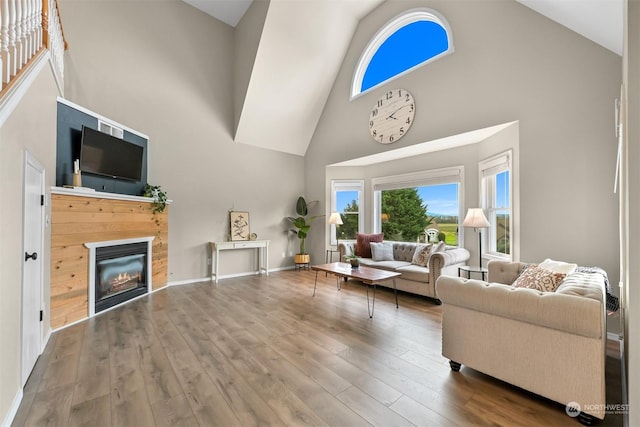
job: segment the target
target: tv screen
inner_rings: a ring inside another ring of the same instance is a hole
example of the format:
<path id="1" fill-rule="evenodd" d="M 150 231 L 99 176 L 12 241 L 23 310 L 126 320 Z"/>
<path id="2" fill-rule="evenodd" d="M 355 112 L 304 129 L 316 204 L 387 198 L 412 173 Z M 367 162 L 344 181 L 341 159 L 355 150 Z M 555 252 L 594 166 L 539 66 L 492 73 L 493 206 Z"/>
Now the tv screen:
<path id="1" fill-rule="evenodd" d="M 83 126 L 82 129 L 80 163 L 80 170 L 84 173 L 90 173 L 109 177 L 119 179 L 134 181 L 140 181 L 142 172 L 144 151 L 143 147 L 137 145 L 112 136 L 102 132 Z"/>

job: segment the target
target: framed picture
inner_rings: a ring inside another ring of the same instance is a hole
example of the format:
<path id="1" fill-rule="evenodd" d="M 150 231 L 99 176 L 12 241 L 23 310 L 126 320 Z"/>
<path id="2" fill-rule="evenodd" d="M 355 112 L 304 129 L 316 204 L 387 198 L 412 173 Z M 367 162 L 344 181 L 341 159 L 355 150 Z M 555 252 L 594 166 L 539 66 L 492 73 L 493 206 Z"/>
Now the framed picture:
<path id="1" fill-rule="evenodd" d="M 243 212 L 231 211 L 230 214 L 230 230 L 231 240 L 233 241 L 250 240 L 249 216 L 249 212 Z"/>

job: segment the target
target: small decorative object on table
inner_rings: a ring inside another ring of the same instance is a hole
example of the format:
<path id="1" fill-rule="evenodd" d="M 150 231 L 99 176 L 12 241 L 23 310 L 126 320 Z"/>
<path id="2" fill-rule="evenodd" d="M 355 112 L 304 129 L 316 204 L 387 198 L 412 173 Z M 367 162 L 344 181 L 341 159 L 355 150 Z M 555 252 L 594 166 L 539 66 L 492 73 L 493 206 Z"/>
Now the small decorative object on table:
<path id="1" fill-rule="evenodd" d="M 344 259 L 351 263 L 352 268 L 358 268 L 360 264 L 360 257 L 355 254 L 353 250 L 353 248 L 351 248 L 350 254 L 345 256 Z"/>

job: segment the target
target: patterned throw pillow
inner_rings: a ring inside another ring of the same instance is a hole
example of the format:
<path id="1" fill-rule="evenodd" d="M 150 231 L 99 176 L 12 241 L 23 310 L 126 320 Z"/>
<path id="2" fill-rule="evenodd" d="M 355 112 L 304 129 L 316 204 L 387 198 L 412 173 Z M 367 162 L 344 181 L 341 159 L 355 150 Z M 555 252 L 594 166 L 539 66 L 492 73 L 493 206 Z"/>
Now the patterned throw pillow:
<path id="1" fill-rule="evenodd" d="M 536 265 L 529 265 L 518 277 L 511 286 L 518 288 L 519 287 L 533 289 L 544 292 L 554 292 L 567 275 L 561 273 L 557 273 L 547 270 Z"/>
<path id="2" fill-rule="evenodd" d="M 383 242 L 383 233 L 373 234 L 367 234 L 357 233 L 356 240 L 355 255 L 365 258 L 370 258 L 372 257 L 370 245 L 371 242 Z"/>
<path id="3" fill-rule="evenodd" d="M 428 261 L 430 256 L 432 252 L 433 244 L 424 244 L 422 245 L 417 245 L 412 260 L 412 264 L 420 266 L 427 266 Z"/>

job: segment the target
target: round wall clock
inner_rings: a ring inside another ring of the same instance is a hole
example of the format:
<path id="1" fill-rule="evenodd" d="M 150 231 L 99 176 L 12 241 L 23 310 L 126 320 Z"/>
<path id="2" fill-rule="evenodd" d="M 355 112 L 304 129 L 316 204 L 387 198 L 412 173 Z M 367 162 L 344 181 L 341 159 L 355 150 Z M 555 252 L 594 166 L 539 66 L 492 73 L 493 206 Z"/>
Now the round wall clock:
<path id="1" fill-rule="evenodd" d="M 415 113 L 415 103 L 411 94 L 407 91 L 403 89 L 388 90 L 382 97 L 380 97 L 371 111 L 369 121 L 369 130 L 373 139 L 380 143 L 387 144 L 395 142 L 404 136 L 412 125 Z"/>

